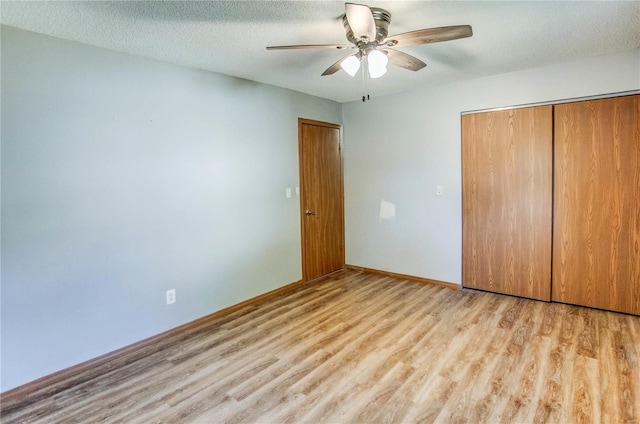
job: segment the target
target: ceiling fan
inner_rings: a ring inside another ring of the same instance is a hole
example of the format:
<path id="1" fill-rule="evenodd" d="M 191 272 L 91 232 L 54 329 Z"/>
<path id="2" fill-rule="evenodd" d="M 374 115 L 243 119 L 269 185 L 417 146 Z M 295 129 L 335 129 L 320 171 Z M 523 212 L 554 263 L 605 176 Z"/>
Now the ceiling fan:
<path id="1" fill-rule="evenodd" d="M 391 14 L 386 10 L 353 3 L 345 3 L 345 14 L 342 18 L 347 40 L 353 44 L 328 44 L 269 46 L 267 50 L 323 48 L 343 50 L 357 49 L 357 52 L 349 54 L 332 65 L 323 72 L 322 76 L 334 74 L 341 68 L 354 77 L 362 63 L 366 64 L 370 78 L 378 78 L 386 73 L 386 67 L 388 63 L 413 71 L 418 71 L 427 65 L 418 58 L 393 48 L 453 40 L 473 36 L 471 25 L 460 25 L 416 30 L 388 37 L 388 27 L 391 21 Z"/>

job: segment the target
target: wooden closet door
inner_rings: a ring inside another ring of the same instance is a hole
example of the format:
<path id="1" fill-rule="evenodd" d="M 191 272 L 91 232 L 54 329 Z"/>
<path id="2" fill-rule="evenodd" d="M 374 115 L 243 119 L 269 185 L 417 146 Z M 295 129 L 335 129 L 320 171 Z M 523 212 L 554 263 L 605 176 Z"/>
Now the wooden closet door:
<path id="1" fill-rule="evenodd" d="M 551 278 L 552 150 L 552 106 L 542 106 L 466 115 L 462 116 L 463 196 L 463 287 L 472 288 L 543 300 L 550 300 Z"/>
<path id="2" fill-rule="evenodd" d="M 555 153 L 554 240 L 552 298 L 558 301 L 640 315 L 640 95 L 559 105 L 555 107 Z"/>

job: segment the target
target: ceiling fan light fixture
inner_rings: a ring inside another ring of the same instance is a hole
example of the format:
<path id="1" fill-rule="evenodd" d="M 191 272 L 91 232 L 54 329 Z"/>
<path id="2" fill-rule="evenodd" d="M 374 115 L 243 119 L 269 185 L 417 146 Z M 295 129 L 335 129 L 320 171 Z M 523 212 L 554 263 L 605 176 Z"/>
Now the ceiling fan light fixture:
<path id="1" fill-rule="evenodd" d="M 346 72 L 353 78 L 360 68 L 360 59 L 355 55 L 351 55 L 343 60 L 340 64 L 341 68 Z"/>
<path id="2" fill-rule="evenodd" d="M 377 50 L 372 50 L 367 54 L 368 66 L 369 74 L 372 79 L 378 78 L 382 76 L 386 73 L 387 69 L 388 59 L 386 54 L 381 51 Z"/>
<path id="3" fill-rule="evenodd" d="M 369 78 L 376 79 L 386 74 L 388 64 L 412 71 L 418 71 L 428 66 L 423 61 L 411 55 L 395 49 L 408 46 L 436 43 L 469 37 L 473 35 L 472 27 L 468 25 L 458 25 L 420 29 L 389 36 L 389 26 L 391 22 L 391 13 L 383 9 L 347 2 L 345 6 L 345 13 L 342 17 L 342 22 L 350 45 L 336 44 L 308 44 L 273 46 L 266 47 L 268 50 L 311 49 L 355 49 L 356 53 L 341 58 L 328 67 L 321 75 L 323 76 L 332 75 L 342 69 L 353 77 L 358 73 L 361 67 L 367 68 L 362 73 L 364 89 L 366 90 L 366 82 Z"/>

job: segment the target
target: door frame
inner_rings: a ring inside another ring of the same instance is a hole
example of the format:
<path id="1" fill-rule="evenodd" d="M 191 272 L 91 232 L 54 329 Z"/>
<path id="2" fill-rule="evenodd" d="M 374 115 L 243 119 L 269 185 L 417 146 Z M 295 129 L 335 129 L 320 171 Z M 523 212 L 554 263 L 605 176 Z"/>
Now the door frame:
<path id="1" fill-rule="evenodd" d="M 340 271 L 345 269 L 345 232 L 344 193 L 344 171 L 343 164 L 344 160 L 343 155 L 343 132 L 342 125 L 298 117 L 298 158 L 300 197 L 299 210 L 300 222 L 301 244 L 302 278 L 303 283 L 317 280 L 333 273 L 330 273 L 308 281 L 306 277 L 305 252 L 305 243 L 306 239 L 304 223 L 305 216 L 304 212 L 305 196 L 306 194 L 303 189 L 304 185 L 304 174 L 302 166 L 303 162 L 302 153 L 302 145 L 303 141 L 302 134 L 302 125 L 311 125 L 335 129 L 339 131 L 340 172 L 341 204 L 341 214 L 342 236 L 341 242 L 342 246 L 341 269 L 335 272 Z"/>

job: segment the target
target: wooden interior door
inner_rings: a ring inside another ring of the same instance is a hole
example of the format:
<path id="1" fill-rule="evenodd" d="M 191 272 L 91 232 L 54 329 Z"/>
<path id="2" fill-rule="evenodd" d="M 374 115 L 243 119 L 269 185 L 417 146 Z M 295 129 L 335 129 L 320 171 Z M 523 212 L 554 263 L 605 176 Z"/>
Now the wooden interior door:
<path id="1" fill-rule="evenodd" d="M 553 300 L 640 315 L 640 95 L 555 105 L 555 152 L 554 239 L 552 294 Z"/>
<path id="2" fill-rule="evenodd" d="M 301 205 L 302 245 L 303 281 L 310 281 L 344 268 L 345 263 L 344 250 L 344 215 L 343 180 L 341 146 L 341 127 L 338 125 L 308 120 L 299 118 L 299 138 Z"/>
<path id="3" fill-rule="evenodd" d="M 473 114 L 462 115 L 463 199 L 463 287 L 478 289 L 548 301 L 551 289 L 551 230 L 552 194 L 552 106 L 543 106 Z"/>

